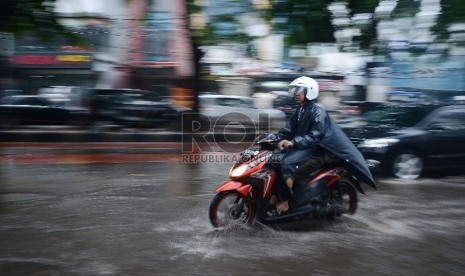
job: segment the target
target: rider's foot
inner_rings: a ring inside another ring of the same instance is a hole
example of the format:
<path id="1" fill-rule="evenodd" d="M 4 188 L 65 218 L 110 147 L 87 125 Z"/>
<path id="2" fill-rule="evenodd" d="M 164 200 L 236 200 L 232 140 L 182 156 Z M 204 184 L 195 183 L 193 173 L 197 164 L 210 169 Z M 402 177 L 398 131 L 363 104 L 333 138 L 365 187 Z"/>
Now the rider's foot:
<path id="1" fill-rule="evenodd" d="M 267 215 L 270 217 L 279 216 L 284 214 L 288 212 L 289 210 L 289 205 L 288 201 L 284 201 L 277 204 L 275 208 L 267 212 Z"/>
<path id="2" fill-rule="evenodd" d="M 287 201 L 283 201 L 281 202 L 276 205 L 276 209 L 280 210 L 282 212 L 287 212 L 289 209 L 289 202 Z"/>

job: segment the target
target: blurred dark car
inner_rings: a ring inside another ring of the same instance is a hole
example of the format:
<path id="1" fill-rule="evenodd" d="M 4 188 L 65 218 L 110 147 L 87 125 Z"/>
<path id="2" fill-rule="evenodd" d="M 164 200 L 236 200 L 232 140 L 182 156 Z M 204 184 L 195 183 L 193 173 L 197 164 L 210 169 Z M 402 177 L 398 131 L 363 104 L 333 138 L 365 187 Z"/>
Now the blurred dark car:
<path id="1" fill-rule="evenodd" d="M 256 128 L 261 128 L 260 131 L 276 131 L 284 127 L 286 122 L 286 117 L 284 112 L 271 108 L 257 108 L 254 104 L 253 97 L 230 95 L 206 94 L 201 94 L 199 97 L 199 101 L 200 113 L 204 119 L 208 117 L 208 122 L 202 122 L 202 125 L 210 128 L 214 126 L 216 130 L 222 130 L 225 128 L 234 129 L 241 128 L 257 130 Z"/>
<path id="2" fill-rule="evenodd" d="M 378 108 L 383 106 L 386 104 L 383 102 L 379 102 L 359 101 L 343 101 L 340 106 L 339 109 L 339 117 L 341 118 L 345 118 L 357 116 L 361 116 L 365 113 L 374 110 L 378 109 Z"/>
<path id="3" fill-rule="evenodd" d="M 72 106 L 61 105 L 51 101 L 45 97 L 32 95 L 15 95 L 1 98 L 0 101 L 0 126 L 4 128 L 28 125 L 63 125 L 84 126 L 88 124 L 89 120 L 89 109 Z"/>
<path id="4" fill-rule="evenodd" d="M 289 96 L 289 92 L 279 91 L 272 91 L 271 93 L 275 94 L 276 96 L 275 100 L 273 102 L 273 108 L 283 111 L 286 115 L 288 119 L 296 110 L 298 106 L 296 103 L 294 98 Z"/>
<path id="5" fill-rule="evenodd" d="M 465 105 L 413 105 L 391 106 L 387 105 L 366 113 L 358 120 L 354 120 L 339 124 L 348 135 L 364 156 L 369 166 L 376 172 L 389 173 L 399 178 L 410 179 L 416 179 L 427 171 L 447 169 L 465 168 Z"/>
<path id="6" fill-rule="evenodd" d="M 165 127 L 180 122 L 182 114 L 185 110 L 172 107 L 169 101 L 165 98 L 159 96 L 149 91 L 134 89 L 92 89 L 89 94 L 90 109 L 92 113 L 92 120 L 94 124 L 99 126 L 108 125 L 114 125 L 122 127 L 141 128 L 154 128 Z"/>

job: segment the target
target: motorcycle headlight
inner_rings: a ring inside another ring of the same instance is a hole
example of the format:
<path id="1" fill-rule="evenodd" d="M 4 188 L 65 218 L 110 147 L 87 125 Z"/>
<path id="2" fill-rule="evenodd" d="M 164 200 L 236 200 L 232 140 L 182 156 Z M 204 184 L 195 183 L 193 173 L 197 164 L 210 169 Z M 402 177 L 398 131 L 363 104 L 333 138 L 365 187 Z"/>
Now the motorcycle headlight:
<path id="1" fill-rule="evenodd" d="M 363 142 L 359 144 L 359 147 L 372 148 L 381 148 L 388 147 L 399 142 L 399 140 L 394 138 L 381 138 L 377 139 L 367 139 L 363 141 Z"/>
<path id="2" fill-rule="evenodd" d="M 231 178 L 236 178 L 241 176 L 246 172 L 248 168 L 247 164 L 242 164 L 237 167 L 231 170 L 229 175 L 230 175 Z"/>

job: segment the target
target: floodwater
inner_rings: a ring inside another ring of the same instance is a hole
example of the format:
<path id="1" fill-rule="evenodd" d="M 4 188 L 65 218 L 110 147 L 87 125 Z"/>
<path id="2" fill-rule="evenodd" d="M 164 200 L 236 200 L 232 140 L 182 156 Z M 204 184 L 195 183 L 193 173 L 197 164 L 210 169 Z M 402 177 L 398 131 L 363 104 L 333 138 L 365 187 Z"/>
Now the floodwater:
<path id="1" fill-rule="evenodd" d="M 172 163 L 30 165 L 0 164 L 0 275 L 414 275 L 465 275 L 465 185 L 463 176 L 438 177 L 405 182 L 395 179 L 379 179 L 377 191 L 366 186 L 366 195 L 359 195 L 359 208 L 354 216 L 345 216 L 335 221 L 280 229 L 263 226 L 248 229 L 215 231 L 208 221 L 208 209 L 215 187 L 225 180 L 230 164 L 221 162 L 194 164 Z"/>

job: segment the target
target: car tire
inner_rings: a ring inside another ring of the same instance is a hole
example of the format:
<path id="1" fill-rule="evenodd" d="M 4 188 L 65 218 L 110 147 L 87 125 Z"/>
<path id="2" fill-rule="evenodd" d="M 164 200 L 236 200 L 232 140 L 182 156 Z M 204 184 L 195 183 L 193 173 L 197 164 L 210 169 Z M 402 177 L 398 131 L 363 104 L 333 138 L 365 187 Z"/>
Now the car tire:
<path id="1" fill-rule="evenodd" d="M 394 155 L 392 166 L 392 173 L 395 177 L 403 179 L 409 179 L 411 180 L 419 178 L 423 174 L 424 168 L 424 163 L 422 157 L 418 154 L 412 151 L 401 151 Z"/>

